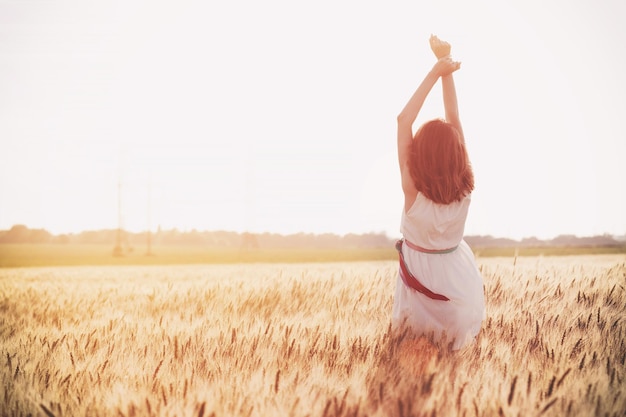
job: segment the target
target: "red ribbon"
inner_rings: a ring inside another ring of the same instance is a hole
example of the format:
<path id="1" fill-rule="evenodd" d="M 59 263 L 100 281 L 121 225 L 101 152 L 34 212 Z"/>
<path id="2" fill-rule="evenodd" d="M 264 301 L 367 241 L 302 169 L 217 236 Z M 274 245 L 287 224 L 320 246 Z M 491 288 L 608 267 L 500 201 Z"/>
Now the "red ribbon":
<path id="1" fill-rule="evenodd" d="M 399 254 L 400 266 L 400 276 L 405 285 L 409 287 L 434 300 L 449 301 L 449 298 L 443 295 L 435 293 L 430 290 L 421 283 L 409 270 L 406 264 L 402 250 L 403 239 L 397 241 L 395 247 Z"/>

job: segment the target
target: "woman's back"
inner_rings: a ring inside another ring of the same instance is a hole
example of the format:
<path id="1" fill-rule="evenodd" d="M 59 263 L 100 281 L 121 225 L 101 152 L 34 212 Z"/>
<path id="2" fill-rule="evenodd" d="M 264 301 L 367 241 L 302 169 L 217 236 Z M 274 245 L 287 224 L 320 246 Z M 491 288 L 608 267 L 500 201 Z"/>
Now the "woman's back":
<path id="1" fill-rule="evenodd" d="M 414 244 L 427 249 L 442 250 L 457 246 L 463 238 L 465 224 L 471 200 L 470 193 L 460 201 L 447 204 L 437 204 L 425 197 L 422 193 L 418 193 L 414 203 L 408 211 L 403 211 L 401 222 L 401 232 L 405 239 Z"/>

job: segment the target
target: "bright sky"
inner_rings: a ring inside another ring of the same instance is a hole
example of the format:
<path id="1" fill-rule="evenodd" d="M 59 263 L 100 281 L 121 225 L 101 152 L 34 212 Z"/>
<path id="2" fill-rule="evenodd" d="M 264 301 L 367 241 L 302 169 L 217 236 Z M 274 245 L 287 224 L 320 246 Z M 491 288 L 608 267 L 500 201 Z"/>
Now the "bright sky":
<path id="1" fill-rule="evenodd" d="M 103 0 L 94 1 L 0 0 L 0 231 L 18 223 L 59 233 L 117 227 L 118 185 L 120 178 L 124 227 L 136 231 L 164 228 L 292 233 L 346 233 L 383 232 L 397 237 L 402 203 L 395 144 L 395 118 L 434 61 L 427 41 L 432 32 L 452 44 L 452 55 L 464 64 L 455 75 L 460 111 L 477 182 L 465 233 L 517 238 L 626 233 L 626 135 L 623 128 L 626 111 L 626 4 L 620 0 L 408 1 L 369 2 L 338 0 L 303 2 L 285 0 L 193 1 Z M 444 115 L 438 83 L 417 122 Z"/>

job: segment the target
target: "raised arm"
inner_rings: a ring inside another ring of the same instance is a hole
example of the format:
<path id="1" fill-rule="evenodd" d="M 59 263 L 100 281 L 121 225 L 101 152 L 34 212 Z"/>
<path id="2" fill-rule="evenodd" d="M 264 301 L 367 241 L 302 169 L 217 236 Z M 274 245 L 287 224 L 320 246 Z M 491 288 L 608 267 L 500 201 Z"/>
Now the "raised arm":
<path id="1" fill-rule="evenodd" d="M 456 92 L 452 73 L 451 73 L 442 77 L 443 97 L 446 121 L 456 127 L 464 141 L 463 132 L 459 116 Z M 431 35 L 429 40 L 431 48 L 436 57 L 439 59 L 450 56 L 451 48 L 450 43 L 440 40 L 436 35 Z"/>
<path id="2" fill-rule="evenodd" d="M 397 118 L 398 129 L 397 132 L 398 156 L 400 170 L 401 172 L 402 186 L 405 196 L 405 200 L 410 201 L 414 200 L 417 193 L 409 172 L 409 160 L 411 144 L 413 139 L 413 131 L 412 126 L 428 95 L 434 85 L 440 77 L 448 76 L 459 68 L 459 63 L 455 62 L 449 57 L 445 57 L 438 60 L 425 77 Z"/>
<path id="3" fill-rule="evenodd" d="M 408 161 L 409 157 L 410 146 L 413 138 L 413 132 L 412 127 L 415 120 L 424 103 L 427 96 L 440 76 L 435 72 L 433 68 L 425 77 L 405 106 L 397 118 L 397 129 L 398 151 L 399 164 L 401 171 Z"/>
<path id="4" fill-rule="evenodd" d="M 457 99 L 453 75 L 450 74 L 442 77 L 442 81 L 443 99 L 445 111 L 445 117 L 446 121 L 454 126 L 459 132 L 463 141 L 464 141 L 464 136 L 462 127 L 459 116 Z"/>

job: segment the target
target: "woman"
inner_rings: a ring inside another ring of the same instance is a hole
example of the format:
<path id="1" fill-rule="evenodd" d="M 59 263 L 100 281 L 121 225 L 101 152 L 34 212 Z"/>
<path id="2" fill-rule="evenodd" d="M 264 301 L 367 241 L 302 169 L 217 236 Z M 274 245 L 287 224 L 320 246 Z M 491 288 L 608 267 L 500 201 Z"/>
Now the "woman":
<path id="1" fill-rule="evenodd" d="M 431 36 L 430 45 L 438 60 L 419 86 L 398 117 L 398 154 L 404 199 L 401 227 L 403 238 L 396 246 L 400 255 L 400 267 L 392 315 L 393 327 L 407 326 L 417 335 L 432 335 L 436 341 L 450 341 L 452 349 L 459 349 L 471 342 L 478 333 L 485 315 L 483 283 L 472 251 L 463 239 L 464 228 L 474 186 L 473 174 L 467 153 L 458 111 L 456 93 L 452 73 L 460 69 L 460 63 L 452 60 L 448 43 Z M 413 135 L 412 126 L 427 96 L 440 77 L 442 82 L 445 119 L 427 122 Z"/>

